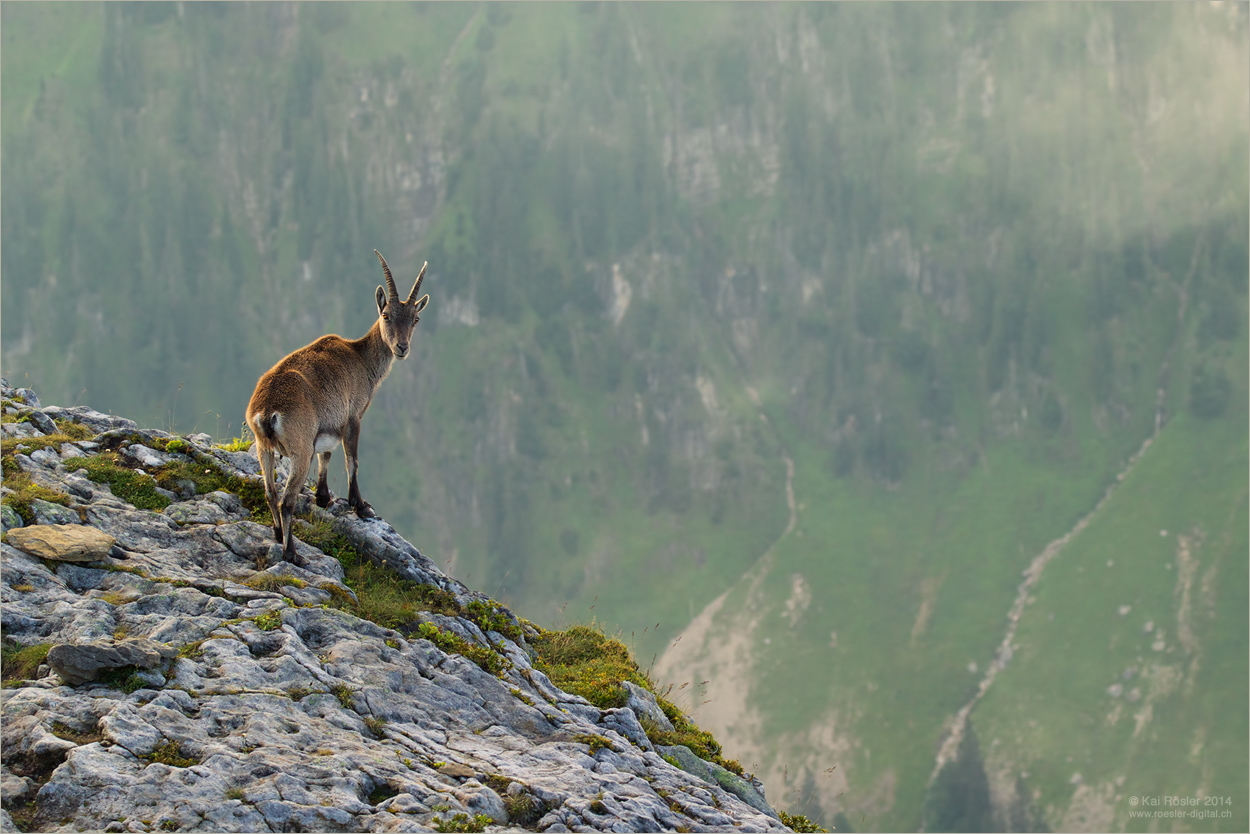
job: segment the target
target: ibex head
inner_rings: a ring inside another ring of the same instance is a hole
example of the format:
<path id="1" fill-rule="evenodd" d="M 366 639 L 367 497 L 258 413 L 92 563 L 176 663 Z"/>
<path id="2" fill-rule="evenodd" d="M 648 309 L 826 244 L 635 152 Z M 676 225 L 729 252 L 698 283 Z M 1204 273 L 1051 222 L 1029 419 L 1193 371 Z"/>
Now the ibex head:
<path id="1" fill-rule="evenodd" d="M 429 294 L 425 295 L 416 300 L 428 263 L 423 265 L 407 300 L 401 301 L 387 263 L 381 254 L 375 249 L 375 253 L 381 262 L 386 282 L 386 287 L 379 286 L 376 291 L 376 297 L 379 313 L 379 322 L 383 340 L 396 359 L 404 359 L 410 352 L 412 333 L 419 319 L 419 314 L 429 300 Z"/>

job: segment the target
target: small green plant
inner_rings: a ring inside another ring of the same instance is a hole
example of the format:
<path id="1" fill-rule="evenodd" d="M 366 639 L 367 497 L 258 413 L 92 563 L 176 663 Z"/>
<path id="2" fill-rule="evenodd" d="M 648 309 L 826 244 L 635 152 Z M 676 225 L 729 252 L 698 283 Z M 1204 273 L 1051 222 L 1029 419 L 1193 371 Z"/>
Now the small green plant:
<path id="1" fill-rule="evenodd" d="M 782 823 L 796 832 L 820 832 L 824 834 L 828 834 L 828 830 L 817 825 L 804 815 L 792 815 L 782 811 L 777 812 Z"/>
<path id="2" fill-rule="evenodd" d="M 108 670 L 100 675 L 98 680 L 105 685 L 122 690 L 125 694 L 130 694 L 149 685 L 139 676 L 137 667 L 131 666 L 126 666 Z"/>
<path id="3" fill-rule="evenodd" d="M 587 744 L 590 749 L 590 755 L 593 756 L 603 749 L 612 749 L 611 742 L 606 737 L 596 734 L 581 734 L 574 736 L 573 741 L 580 743 Z"/>
<path id="4" fill-rule="evenodd" d="M 203 648 L 204 639 L 185 644 L 178 649 L 178 657 L 196 660 L 202 658 L 204 653 Z"/>
<path id="5" fill-rule="evenodd" d="M 363 719 L 366 726 L 375 737 L 383 738 L 383 730 L 387 723 L 387 719 L 370 716 Z"/>
<path id="6" fill-rule="evenodd" d="M 244 425 L 242 436 L 233 438 L 231 441 L 216 445 L 216 447 L 227 451 L 236 452 L 246 452 L 250 448 L 253 441 L 249 428 Z"/>
<path id="7" fill-rule="evenodd" d="M 165 451 L 172 453 L 176 453 L 187 454 L 193 451 L 191 445 L 183 439 L 178 437 L 168 439 L 165 445 Z"/>
<path id="8" fill-rule="evenodd" d="M 238 787 L 230 787 L 225 792 L 225 798 L 228 800 L 243 800 L 245 796 L 245 793 L 243 789 Z"/>
<path id="9" fill-rule="evenodd" d="M 302 686 L 297 685 L 288 688 L 287 693 L 288 697 L 293 701 L 300 701 L 309 694 L 311 690 Z"/>
<path id="10" fill-rule="evenodd" d="M 179 826 L 178 822 L 170 817 L 161 822 L 160 829 L 166 831 L 176 831 Z"/>
<path id="11" fill-rule="evenodd" d="M 505 808 L 510 825 L 522 828 L 533 828 L 542 817 L 546 814 L 548 809 L 545 803 L 527 793 L 519 794 L 502 794 Z"/>
<path id="12" fill-rule="evenodd" d="M 488 815 L 476 814 L 471 818 L 466 814 L 462 812 L 454 815 L 449 819 L 434 819 L 433 824 L 435 831 L 442 832 L 482 832 L 494 821 Z"/>
<path id="13" fill-rule="evenodd" d="M 280 628 L 282 624 L 280 613 L 276 610 L 267 612 L 257 617 L 253 621 L 257 627 L 264 631 L 271 631 Z"/>
<path id="14" fill-rule="evenodd" d="M 535 703 L 533 699 L 517 688 L 514 687 L 510 689 L 510 693 L 515 697 L 530 706 L 534 706 Z"/>
<path id="15" fill-rule="evenodd" d="M 352 710 L 352 699 L 351 701 L 352 690 L 345 684 L 339 683 L 330 687 L 330 691 L 338 700 L 343 708 L 347 710 Z"/>
<path id="16" fill-rule="evenodd" d="M 152 753 L 145 758 L 148 762 L 165 764 L 172 767 L 187 768 L 199 763 L 195 760 L 184 756 L 177 742 L 170 740 L 165 740 L 154 747 Z"/>
<path id="17" fill-rule="evenodd" d="M 465 616 L 481 628 L 483 632 L 494 631 L 513 641 L 519 641 L 521 637 L 521 628 L 506 616 L 501 609 L 480 600 L 474 600 L 465 607 Z"/>

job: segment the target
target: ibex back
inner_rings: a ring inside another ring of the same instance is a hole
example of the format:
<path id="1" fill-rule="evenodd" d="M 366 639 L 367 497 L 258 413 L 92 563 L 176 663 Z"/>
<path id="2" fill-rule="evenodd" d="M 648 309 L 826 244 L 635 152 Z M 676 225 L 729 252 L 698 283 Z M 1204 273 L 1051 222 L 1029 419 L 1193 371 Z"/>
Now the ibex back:
<path id="1" fill-rule="evenodd" d="M 394 358 L 404 359 L 410 354 L 412 333 L 430 296 L 417 297 L 426 267 L 422 268 L 406 301 L 400 300 L 386 260 L 376 251 L 388 286 L 375 290 L 379 317 L 366 335 L 354 341 L 329 334 L 285 357 L 260 378 L 247 408 L 246 421 L 257 439 L 256 445 L 277 542 L 284 543 L 284 559 L 297 562 L 292 532 L 293 516 L 300 491 L 306 480 L 314 453 L 320 457 L 316 499 L 318 506 L 327 507 L 332 499 L 327 483 L 327 469 L 333 446 L 342 442 L 350 481 L 348 502 L 360 518 L 372 518 L 376 514 L 360 494 L 357 475 L 357 452 L 361 421 L 379 384 L 389 372 Z M 274 473 L 277 454 L 291 459 L 291 471 L 279 502 Z"/>

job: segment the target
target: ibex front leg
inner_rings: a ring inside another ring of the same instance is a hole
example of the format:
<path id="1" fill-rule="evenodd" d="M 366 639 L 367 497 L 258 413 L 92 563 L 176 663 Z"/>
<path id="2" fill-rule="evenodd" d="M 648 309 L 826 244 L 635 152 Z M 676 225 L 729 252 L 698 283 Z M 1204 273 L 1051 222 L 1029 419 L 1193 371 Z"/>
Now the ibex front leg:
<path id="1" fill-rule="evenodd" d="M 358 517 L 364 519 L 375 518 L 376 514 L 372 507 L 361 497 L 357 478 L 358 463 L 357 452 L 360 429 L 360 420 L 352 418 L 348 420 L 344 434 L 343 445 L 350 484 L 349 489 L 348 502 L 350 507 L 354 508 Z"/>
<path id="2" fill-rule="evenodd" d="M 327 483 L 329 461 L 332 453 L 329 451 L 318 453 L 318 480 L 315 495 L 317 507 L 325 508 L 329 506 L 334 497 L 330 491 Z"/>

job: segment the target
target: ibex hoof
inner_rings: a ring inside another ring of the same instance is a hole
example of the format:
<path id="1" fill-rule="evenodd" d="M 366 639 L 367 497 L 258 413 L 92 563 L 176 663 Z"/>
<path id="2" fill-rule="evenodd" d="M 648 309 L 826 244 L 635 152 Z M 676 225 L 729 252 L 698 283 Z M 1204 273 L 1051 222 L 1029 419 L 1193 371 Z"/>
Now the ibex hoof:
<path id="1" fill-rule="evenodd" d="M 283 535 L 282 526 L 276 526 L 273 528 L 275 541 L 279 544 L 282 544 L 284 540 Z"/>
<path id="2" fill-rule="evenodd" d="M 375 518 L 377 514 L 369 504 L 362 502 L 356 507 L 356 513 L 359 519 L 370 519 Z"/>
<path id="3" fill-rule="evenodd" d="M 327 490 L 326 492 L 317 492 L 315 499 L 317 506 L 323 508 L 327 508 L 334 500 L 334 495 Z"/>

